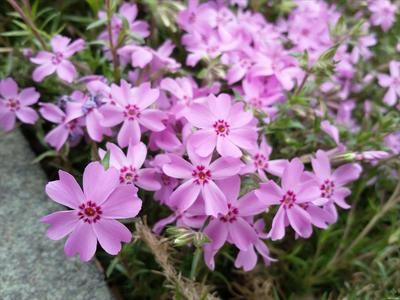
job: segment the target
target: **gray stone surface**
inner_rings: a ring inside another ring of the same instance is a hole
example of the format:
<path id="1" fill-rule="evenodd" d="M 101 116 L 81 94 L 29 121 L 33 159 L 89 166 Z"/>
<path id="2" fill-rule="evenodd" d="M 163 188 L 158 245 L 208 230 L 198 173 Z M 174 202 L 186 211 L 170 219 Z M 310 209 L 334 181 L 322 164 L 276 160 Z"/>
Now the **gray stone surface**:
<path id="1" fill-rule="evenodd" d="M 67 258 L 63 252 L 63 241 L 52 241 L 45 236 L 46 225 L 39 223 L 39 217 L 58 210 L 62 207 L 48 199 L 44 192 L 46 181 L 45 175 L 38 165 L 30 164 L 34 157 L 25 139 L 18 130 L 10 134 L 0 133 L 0 299 L 5 300 L 65 299 L 82 300 L 90 299 L 95 300 L 112 299 L 103 275 L 96 266 L 94 262 L 84 263 L 75 258 Z"/>

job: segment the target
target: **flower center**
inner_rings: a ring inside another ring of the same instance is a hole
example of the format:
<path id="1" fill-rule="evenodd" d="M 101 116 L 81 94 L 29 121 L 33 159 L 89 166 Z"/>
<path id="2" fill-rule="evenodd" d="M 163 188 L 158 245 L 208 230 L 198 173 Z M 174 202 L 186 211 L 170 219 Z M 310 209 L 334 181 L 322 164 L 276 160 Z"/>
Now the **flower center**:
<path id="1" fill-rule="evenodd" d="M 204 184 L 208 182 L 211 178 L 211 171 L 206 169 L 204 166 L 200 165 L 199 167 L 198 165 L 194 171 L 193 169 L 192 176 L 195 180 L 195 183 L 198 184 Z"/>
<path id="2" fill-rule="evenodd" d="M 239 63 L 242 68 L 244 69 L 248 69 L 250 68 L 252 64 L 250 60 L 245 58 L 243 59 L 241 59 Z"/>
<path id="3" fill-rule="evenodd" d="M 169 175 L 161 174 L 161 178 L 163 185 L 168 186 L 171 184 L 171 177 L 167 176 Z"/>
<path id="4" fill-rule="evenodd" d="M 73 131 L 77 128 L 78 122 L 77 120 L 72 120 L 64 125 L 66 129 L 70 131 Z"/>
<path id="5" fill-rule="evenodd" d="M 260 169 L 264 169 L 268 167 L 268 163 L 266 158 L 263 154 L 259 153 L 253 156 L 254 163 L 256 167 L 256 168 Z"/>
<path id="6" fill-rule="evenodd" d="M 335 185 L 334 182 L 328 179 L 327 179 L 321 184 L 320 188 L 321 192 L 321 197 L 326 198 L 330 198 L 333 194 L 335 189 Z"/>
<path id="7" fill-rule="evenodd" d="M 189 23 L 192 24 L 196 22 L 196 14 L 192 12 L 189 17 L 188 20 Z"/>
<path id="8" fill-rule="evenodd" d="M 9 110 L 14 112 L 20 109 L 20 104 L 19 100 L 18 100 L 11 98 L 7 100 L 6 106 L 7 106 Z"/>
<path id="9" fill-rule="evenodd" d="M 219 218 L 222 222 L 227 223 L 227 222 L 231 223 L 235 221 L 236 221 L 239 212 L 238 208 L 233 206 L 229 203 L 228 204 L 228 213 L 224 216 L 222 216 Z"/>
<path id="10" fill-rule="evenodd" d="M 93 202 L 91 201 L 87 201 L 89 202 L 80 205 L 79 208 L 80 211 L 78 213 L 79 219 L 83 220 L 84 222 L 89 224 L 94 223 L 95 223 L 99 220 L 100 220 L 102 213 L 101 207 L 97 205 Z"/>
<path id="11" fill-rule="evenodd" d="M 60 52 L 56 52 L 51 59 L 51 60 L 53 64 L 53 65 L 57 65 L 61 63 L 63 59 L 63 54 Z"/>
<path id="12" fill-rule="evenodd" d="M 226 121 L 222 120 L 217 120 L 213 125 L 214 128 L 217 135 L 222 136 L 224 136 L 223 137 L 228 135 L 230 130 L 229 129 L 230 126 L 229 125 Z"/>
<path id="13" fill-rule="evenodd" d="M 296 196 L 294 192 L 290 190 L 286 192 L 286 193 L 281 200 L 281 204 L 284 205 L 285 208 L 291 208 L 294 204 L 296 201 Z"/>
<path id="14" fill-rule="evenodd" d="M 138 107 L 135 105 L 130 104 L 125 107 L 125 111 L 124 113 L 125 117 L 129 119 L 129 120 L 133 120 L 137 119 L 140 115 L 140 111 Z"/>
<path id="15" fill-rule="evenodd" d="M 119 180 L 120 178 L 120 183 L 131 184 L 132 184 L 137 181 L 138 177 L 136 170 L 134 167 L 130 166 L 131 167 L 124 167 L 120 169 L 120 175 Z"/>

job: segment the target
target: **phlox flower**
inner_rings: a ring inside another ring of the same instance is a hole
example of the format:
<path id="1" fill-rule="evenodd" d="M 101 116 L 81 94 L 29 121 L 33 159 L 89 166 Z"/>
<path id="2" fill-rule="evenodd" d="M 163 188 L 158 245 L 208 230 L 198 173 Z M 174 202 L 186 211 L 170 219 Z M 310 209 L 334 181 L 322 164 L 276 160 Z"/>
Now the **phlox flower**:
<path id="1" fill-rule="evenodd" d="M 183 212 L 176 210 L 170 215 L 162 219 L 155 223 L 153 230 L 156 234 L 160 234 L 165 227 L 170 224 L 175 223 L 177 227 L 181 227 L 198 229 L 202 227 L 207 218 L 207 217 L 204 213 L 204 202 L 200 194 L 195 202 L 190 208 Z"/>
<path id="2" fill-rule="evenodd" d="M 236 268 L 243 268 L 243 270 L 247 272 L 251 270 L 256 266 L 257 260 L 257 251 L 262 257 L 265 265 L 268 266 L 273 262 L 277 260 L 273 258 L 270 255 L 269 249 L 262 239 L 267 238 L 267 234 L 264 231 L 265 224 L 263 220 L 259 218 L 252 226 L 256 231 L 258 235 L 257 240 L 246 250 L 240 250 L 235 260 L 234 264 Z"/>
<path id="3" fill-rule="evenodd" d="M 188 153 L 190 162 L 175 154 L 169 154 L 170 161 L 163 166 L 163 170 L 165 174 L 171 177 L 185 180 L 182 184 L 173 192 L 167 202 L 169 206 L 183 212 L 193 205 L 200 193 L 205 201 L 205 214 L 208 215 L 216 216 L 220 213 L 225 214 L 228 210 L 226 197 L 219 187 L 216 185 L 215 180 L 221 180 L 232 176 L 238 173 L 241 167 L 241 163 L 239 159 L 228 157 L 219 158 L 211 163 L 211 156 L 204 158 L 198 156 L 189 148 Z"/>
<path id="4" fill-rule="evenodd" d="M 106 147 L 109 152 L 110 150 L 110 166 L 113 167 L 119 171 L 119 179 L 121 184 L 133 184 L 143 189 L 151 191 L 159 190 L 161 187 L 160 183 L 156 180 L 155 176 L 156 170 L 153 168 L 141 168 L 146 158 L 147 152 L 146 146 L 141 142 L 136 144 L 130 143 L 128 149 L 126 156 L 124 153 L 118 146 L 112 143 L 107 143 Z M 99 154 L 100 158 L 103 159 L 106 153 L 104 150 L 100 149 Z"/>
<path id="5" fill-rule="evenodd" d="M 361 173 L 362 169 L 359 164 L 346 164 L 341 166 L 332 172 L 331 165 L 327 153 L 321 150 L 318 150 L 315 158 L 312 158 L 312 165 L 315 176 L 315 179 L 319 185 L 320 191 L 320 197 L 329 200 L 323 207 L 332 214 L 332 218 L 331 222 L 336 222 L 337 218 L 337 212 L 335 204 L 345 209 L 350 208 L 350 205 L 346 203 L 345 198 L 352 193 L 349 189 L 343 186 L 348 183 L 358 179 Z"/>
<path id="6" fill-rule="evenodd" d="M 340 141 L 339 131 L 337 127 L 331 124 L 328 120 L 325 120 L 321 122 L 320 126 L 321 130 L 325 132 L 327 134 L 334 140 L 337 145 L 339 145 Z"/>
<path id="7" fill-rule="evenodd" d="M 99 162 L 92 162 L 85 169 L 83 176 L 83 191 L 71 174 L 59 170 L 59 180 L 48 183 L 46 187 L 46 194 L 54 201 L 73 209 L 53 213 L 42 218 L 41 221 L 50 225 L 47 231 L 47 235 L 50 239 L 59 240 L 69 235 L 64 246 L 64 251 L 67 256 L 79 254 L 81 261 L 88 261 L 94 256 L 98 241 L 103 249 L 109 254 L 116 255 L 121 249 L 121 242 L 129 242 L 133 236 L 127 227 L 116 220 L 135 217 L 141 209 L 142 201 L 136 196 L 137 190 L 133 185 L 120 185 L 118 171 L 112 167 L 106 171 Z"/>
<path id="8" fill-rule="evenodd" d="M 249 151 L 250 156 L 248 157 L 246 166 L 242 168 L 241 173 L 245 174 L 257 172 L 258 176 L 264 181 L 268 180 L 265 173 L 267 172 L 273 175 L 281 177 L 284 169 L 288 161 L 284 159 L 270 160 L 269 158 L 272 151 L 272 147 L 268 145 L 264 137 L 263 136 L 260 145 L 256 148 Z"/>
<path id="9" fill-rule="evenodd" d="M 233 104 L 230 96 L 226 94 L 221 94 L 217 97 L 211 94 L 203 104 L 196 103 L 192 105 L 185 115 L 188 120 L 194 127 L 199 128 L 189 139 L 189 143 L 193 145 L 196 154 L 205 157 L 213 153 L 214 149 L 222 156 L 241 157 L 242 153 L 241 149 L 249 150 L 256 146 L 257 132 L 257 128 L 252 124 L 254 118 L 252 113 L 244 111 L 243 107 L 243 103 L 237 103 Z"/>
<path id="10" fill-rule="evenodd" d="M 56 72 L 59 78 L 69 83 L 73 81 L 77 74 L 75 67 L 68 59 L 76 53 L 84 48 L 85 44 L 84 40 L 79 39 L 71 43 L 71 39 L 60 35 L 55 35 L 50 42 L 53 52 L 41 51 L 34 57 L 30 59 L 33 63 L 41 65 L 33 71 L 32 77 L 34 81 L 41 82 L 46 77 Z"/>
<path id="11" fill-rule="evenodd" d="M 388 105 L 392 106 L 396 104 L 398 96 L 399 98 L 400 96 L 400 62 L 398 61 L 392 61 L 389 63 L 389 67 L 390 75 L 384 74 L 379 74 L 378 77 L 379 85 L 388 89 L 384 96 L 383 101 Z"/>
<path id="12" fill-rule="evenodd" d="M 122 126 L 119 131 L 117 138 L 118 143 L 120 147 L 127 147 L 130 141 L 134 144 L 140 142 L 141 132 L 141 126 L 152 131 L 161 131 L 165 129 L 165 124 L 161 121 L 166 118 L 164 113 L 157 109 L 148 108 L 156 102 L 159 96 L 159 90 L 151 88 L 150 83 L 144 83 L 137 87 L 133 87 L 123 79 L 120 86 L 113 84 L 111 87 L 111 94 L 115 102 L 108 103 L 99 108 L 103 116 L 103 120 L 102 125 L 106 127 L 113 127 L 123 122 Z"/>
<path id="13" fill-rule="evenodd" d="M 219 181 L 218 185 L 226 197 L 228 205 L 228 209 L 226 213 L 221 213 L 211 219 L 204 231 L 211 241 L 204 245 L 204 255 L 206 263 L 210 269 L 214 269 L 214 256 L 219 249 L 224 245 L 226 241 L 234 245 L 240 250 L 247 251 L 253 244 L 257 242 L 258 237 L 258 233 L 249 221 L 253 216 L 265 211 L 269 204 L 263 199 L 257 197 L 253 191 L 238 199 L 240 190 L 240 179 L 238 175 L 233 177 Z"/>
<path id="14" fill-rule="evenodd" d="M 45 137 L 45 141 L 53 147 L 58 151 L 60 150 L 69 137 L 73 141 L 78 140 L 83 134 L 82 125 L 83 127 L 83 122 L 75 116 L 64 112 L 59 107 L 54 104 L 50 103 L 40 103 L 41 109 L 40 107 L 39 111 L 43 118 L 53 123 L 58 124 L 55 128 L 50 131 Z"/>
<path id="15" fill-rule="evenodd" d="M 271 180 L 260 185 L 260 189 L 255 191 L 257 196 L 265 201 L 270 205 L 278 205 L 279 209 L 274 217 L 269 235 L 272 240 L 282 239 L 285 234 L 285 229 L 289 224 L 300 237 L 307 238 L 312 234 L 312 218 L 309 213 L 305 208 L 310 203 L 314 202 L 318 204 L 323 202 L 320 198 L 321 193 L 317 184 L 312 180 L 302 180 L 304 167 L 303 163 L 296 157 L 286 165 L 282 176 L 281 187 Z"/>
<path id="16" fill-rule="evenodd" d="M 0 127 L 7 131 L 13 130 L 17 117 L 22 123 L 33 124 L 39 119 L 36 111 L 29 107 L 37 102 L 40 96 L 40 94 L 33 87 L 24 89 L 19 92 L 17 83 L 11 78 L 7 78 L 0 81 Z"/>
<path id="17" fill-rule="evenodd" d="M 388 0 L 370 0 L 367 6 L 371 14 L 370 20 L 373 26 L 380 26 L 384 32 L 388 31 L 394 23 L 396 19 L 396 11 L 397 9 L 395 4 L 393 4 Z"/>

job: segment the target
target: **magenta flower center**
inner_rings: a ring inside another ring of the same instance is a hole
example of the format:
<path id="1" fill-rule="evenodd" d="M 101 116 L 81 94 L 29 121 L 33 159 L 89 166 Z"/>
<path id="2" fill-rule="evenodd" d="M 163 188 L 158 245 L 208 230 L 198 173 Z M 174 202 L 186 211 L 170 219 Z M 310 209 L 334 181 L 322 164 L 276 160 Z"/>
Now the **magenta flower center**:
<path id="1" fill-rule="evenodd" d="M 237 217 L 239 213 L 239 212 L 238 208 L 233 206 L 229 203 L 228 204 L 228 212 L 225 216 L 221 216 L 219 220 L 223 222 L 226 223 L 228 222 L 231 223 L 235 221 L 236 221 Z"/>
<path id="2" fill-rule="evenodd" d="M 255 155 L 254 155 L 253 159 L 254 161 L 255 167 L 259 169 L 266 169 L 268 167 L 268 163 L 266 158 L 263 154 L 259 153 Z"/>
<path id="3" fill-rule="evenodd" d="M 77 120 L 70 120 L 72 121 L 68 122 L 64 125 L 66 129 L 70 131 L 74 131 L 77 128 L 78 122 Z"/>
<path id="4" fill-rule="evenodd" d="M 131 184 L 132 184 L 138 180 L 138 175 L 136 170 L 137 169 L 131 166 L 129 167 L 124 167 L 120 169 L 120 175 L 119 180 L 120 178 L 120 183 Z"/>
<path id="5" fill-rule="evenodd" d="M 330 198 L 333 194 L 335 189 L 335 185 L 334 182 L 328 179 L 326 179 L 320 186 L 321 193 L 321 197 L 326 198 Z"/>
<path id="6" fill-rule="evenodd" d="M 19 100 L 18 100 L 11 98 L 7 101 L 6 105 L 9 110 L 14 112 L 20 109 L 20 104 Z"/>
<path id="7" fill-rule="evenodd" d="M 246 59 L 241 59 L 239 63 L 242 68 L 245 69 L 249 69 L 251 67 L 252 63 L 250 60 L 245 58 Z"/>
<path id="8" fill-rule="evenodd" d="M 286 192 L 286 193 L 281 200 L 281 204 L 284 205 L 285 208 L 289 208 L 293 207 L 293 206 L 296 201 L 296 194 L 292 191 L 290 190 Z"/>
<path id="9" fill-rule="evenodd" d="M 194 182 L 197 184 L 204 184 L 208 182 L 211 178 L 211 171 L 206 169 L 204 166 L 200 165 L 199 167 L 198 165 L 194 171 L 193 169 L 192 176 L 195 180 Z"/>
<path id="10" fill-rule="evenodd" d="M 193 13 L 190 13 L 188 20 L 189 23 L 192 24 L 196 22 L 196 14 L 192 12 Z"/>
<path id="11" fill-rule="evenodd" d="M 125 109 L 124 116 L 130 120 L 134 120 L 138 118 L 140 115 L 140 109 L 135 105 L 130 104 L 126 106 L 125 105 Z"/>
<path id="12" fill-rule="evenodd" d="M 57 65 L 61 63 L 63 59 L 63 54 L 60 52 L 56 52 L 51 59 L 53 65 Z"/>
<path id="13" fill-rule="evenodd" d="M 226 121 L 222 120 L 217 120 L 213 125 L 214 128 L 217 135 L 224 137 L 228 135 L 230 131 L 229 127 L 230 127 L 228 123 Z"/>
<path id="14" fill-rule="evenodd" d="M 87 201 L 89 202 L 80 205 L 79 207 L 80 211 L 78 213 L 79 219 L 83 220 L 85 223 L 92 224 L 90 223 L 95 223 L 99 220 L 100 220 L 102 213 L 101 207 L 97 205 L 93 202 L 91 201 Z"/>

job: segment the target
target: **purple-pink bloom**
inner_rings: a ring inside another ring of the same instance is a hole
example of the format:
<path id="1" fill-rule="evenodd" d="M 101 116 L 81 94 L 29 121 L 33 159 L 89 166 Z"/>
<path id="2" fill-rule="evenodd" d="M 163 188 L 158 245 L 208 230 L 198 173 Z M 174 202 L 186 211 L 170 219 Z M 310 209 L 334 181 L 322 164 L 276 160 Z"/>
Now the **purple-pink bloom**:
<path id="1" fill-rule="evenodd" d="M 141 142 L 136 144 L 130 143 L 126 156 L 123 151 L 119 147 L 112 143 L 106 143 L 107 150 L 110 151 L 110 166 L 119 170 L 119 179 L 121 184 L 133 184 L 143 189 L 150 191 L 155 191 L 160 189 L 162 187 L 155 177 L 156 171 L 154 168 L 141 168 L 147 156 L 147 147 Z M 103 159 L 106 153 L 104 150 L 100 149 L 99 154 L 100 158 Z"/>
<path id="2" fill-rule="evenodd" d="M 271 258 L 269 250 L 267 246 L 262 240 L 268 236 L 264 232 L 265 223 L 262 219 L 258 219 L 252 226 L 256 231 L 258 235 L 256 242 L 250 246 L 247 250 L 240 250 L 237 256 L 234 264 L 236 268 L 243 268 L 245 272 L 252 270 L 256 266 L 257 260 L 257 251 L 262 257 L 265 265 L 268 266 L 277 259 Z"/>
<path id="3" fill-rule="evenodd" d="M 370 0 L 367 5 L 368 9 L 371 13 L 370 22 L 375 26 L 380 26 L 384 32 L 388 31 L 394 23 L 396 19 L 396 12 L 397 8 L 395 4 L 393 4 L 388 0 Z"/>
<path id="4" fill-rule="evenodd" d="M 159 96 L 159 89 L 152 89 L 150 83 L 144 83 L 137 87 L 133 87 L 123 79 L 120 86 L 113 84 L 111 87 L 111 94 L 114 100 L 102 106 L 100 110 L 103 115 L 103 120 L 102 125 L 106 127 L 113 127 L 123 122 L 122 126 L 119 131 L 117 138 L 118 143 L 120 147 L 127 147 L 130 141 L 135 144 L 139 142 L 141 137 L 141 126 L 152 131 L 161 131 L 165 129 L 165 124 L 161 121 L 166 118 L 165 114 L 159 110 L 150 108 L 157 100 Z"/>
<path id="5" fill-rule="evenodd" d="M 206 263 L 212 270 L 214 265 L 213 258 L 216 252 L 224 245 L 226 241 L 235 245 L 240 250 L 247 251 L 251 246 L 257 242 L 258 237 L 258 233 L 249 221 L 256 215 L 265 211 L 268 205 L 266 201 L 262 200 L 256 196 L 254 192 L 251 192 L 238 199 L 240 190 L 240 179 L 238 175 L 233 177 L 219 181 L 218 185 L 225 196 L 227 200 L 228 209 L 226 213 L 222 213 L 212 219 L 203 232 L 212 240 L 204 246 Z"/>
<path id="6" fill-rule="evenodd" d="M 267 172 L 273 175 L 281 177 L 284 169 L 288 161 L 284 159 L 270 160 L 269 158 L 272 151 L 272 147 L 268 145 L 266 141 L 264 135 L 259 146 L 259 147 L 248 152 L 252 155 L 249 157 L 248 162 L 245 167 L 242 168 L 241 173 L 244 174 L 257 172 L 258 176 L 264 181 L 267 181 L 268 179 L 265 173 Z"/>
<path id="7" fill-rule="evenodd" d="M 282 239 L 285 234 L 285 227 L 289 225 L 293 228 L 298 235 L 304 238 L 308 238 L 312 232 L 312 219 L 309 212 L 305 208 L 309 202 L 313 202 L 320 203 L 320 190 L 317 184 L 312 180 L 303 181 L 304 171 L 304 165 L 297 157 L 286 165 L 282 176 L 281 187 L 271 180 L 260 185 L 260 189 L 255 191 L 257 196 L 265 201 L 270 205 L 279 205 L 279 208 L 273 220 L 271 231 L 268 233 L 272 240 Z"/>
<path id="8" fill-rule="evenodd" d="M 34 87 L 24 89 L 20 92 L 18 92 L 18 86 L 16 82 L 11 78 L 7 78 L 0 81 L 0 127 L 7 131 L 11 130 L 15 127 L 16 118 L 18 118 L 22 123 L 33 124 L 37 121 L 38 115 L 35 110 L 34 110 L 28 106 L 35 104 L 38 100 L 40 96 Z"/>
<path id="9" fill-rule="evenodd" d="M 72 175 L 63 171 L 59 171 L 59 180 L 49 182 L 46 187 L 46 192 L 51 199 L 56 202 L 72 209 L 53 213 L 42 218 L 41 221 L 50 225 L 47 231 L 47 235 L 50 239 L 59 240 L 69 235 L 64 246 L 64 251 L 67 256 L 79 254 L 81 261 L 89 261 L 95 254 L 98 241 L 103 249 L 109 254 L 116 255 L 121 249 L 121 242 L 129 242 L 133 236 L 126 226 L 115 220 L 135 217 L 141 209 L 142 201 L 136 196 L 137 190 L 133 185 L 119 185 L 119 172 L 112 167 L 106 171 L 99 162 L 92 162 L 85 169 L 83 176 L 83 191 Z"/>
<path id="10" fill-rule="evenodd" d="M 200 128 L 189 139 L 189 143 L 191 143 L 196 153 L 203 157 L 211 155 L 215 148 L 221 156 L 241 157 L 242 153 L 241 149 L 249 150 L 256 147 L 257 134 L 257 130 L 253 123 L 253 113 L 244 111 L 243 107 L 243 103 L 236 103 L 232 105 L 232 101 L 230 96 L 226 94 L 221 94 L 217 97 L 211 94 L 203 104 L 197 103 L 192 105 L 185 115 L 189 122 L 195 127 Z"/>
<path id="11" fill-rule="evenodd" d="M 198 156 L 190 150 L 189 155 L 190 163 L 179 156 L 174 154 L 169 155 L 170 162 L 163 166 L 163 170 L 165 174 L 171 177 L 185 180 L 182 184 L 173 192 L 167 202 L 169 206 L 177 209 L 182 212 L 191 207 L 201 193 L 205 203 L 205 211 L 206 215 L 211 215 L 216 217 L 219 213 L 225 214 L 228 210 L 226 197 L 219 187 L 216 185 L 215 180 L 225 179 L 234 175 L 238 174 L 241 167 L 241 163 L 239 159 L 228 157 L 220 158 L 211 163 L 211 156 L 204 158 Z"/>
<path id="12" fill-rule="evenodd" d="M 384 74 L 379 74 L 378 77 L 379 85 L 388 89 L 383 99 L 383 100 L 386 104 L 391 106 L 395 105 L 397 101 L 397 97 L 400 97 L 400 62 L 398 61 L 391 61 L 389 64 L 390 75 Z"/>
<path id="13" fill-rule="evenodd" d="M 349 189 L 343 186 L 348 183 L 357 180 L 361 173 L 362 169 L 359 164 L 346 164 L 341 166 L 332 172 L 331 165 L 327 153 L 321 150 L 318 150 L 315 158 L 312 158 L 312 165 L 315 176 L 315 179 L 319 185 L 320 191 L 320 197 L 329 200 L 323 207 L 332 214 L 332 219 L 331 224 L 337 220 L 337 213 L 335 204 L 345 209 L 350 208 L 350 205 L 346 203 L 345 198 L 352 193 Z"/>
<path id="14" fill-rule="evenodd" d="M 73 64 L 68 59 L 76 53 L 84 48 L 85 44 L 84 40 L 79 39 L 71 43 L 71 39 L 60 35 L 56 35 L 50 41 L 53 52 L 41 51 L 34 57 L 30 59 L 33 63 L 41 65 L 35 69 L 32 75 L 33 81 L 41 82 L 46 77 L 56 72 L 59 78 L 69 83 L 73 81 L 76 76 L 76 70 Z"/>
<path id="15" fill-rule="evenodd" d="M 60 150 L 69 137 L 73 141 L 78 140 L 83 134 L 82 126 L 83 126 L 82 121 L 75 116 L 64 112 L 57 106 L 51 103 L 40 103 L 41 109 L 40 107 L 39 111 L 43 118 L 53 123 L 59 124 L 55 128 L 50 131 L 45 137 L 45 141 L 53 147 L 58 151 Z"/>
<path id="16" fill-rule="evenodd" d="M 340 139 L 339 132 L 338 128 L 330 123 L 328 120 L 325 120 L 321 122 L 320 126 L 321 130 L 325 132 L 327 134 L 334 140 L 337 145 L 340 143 Z"/>

